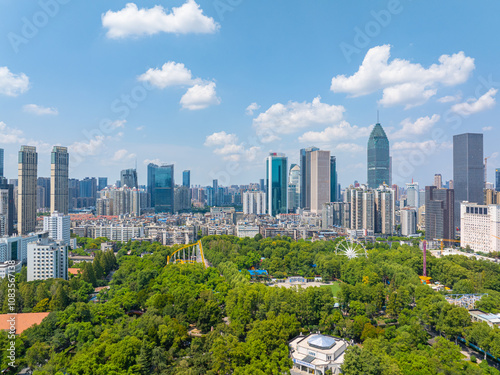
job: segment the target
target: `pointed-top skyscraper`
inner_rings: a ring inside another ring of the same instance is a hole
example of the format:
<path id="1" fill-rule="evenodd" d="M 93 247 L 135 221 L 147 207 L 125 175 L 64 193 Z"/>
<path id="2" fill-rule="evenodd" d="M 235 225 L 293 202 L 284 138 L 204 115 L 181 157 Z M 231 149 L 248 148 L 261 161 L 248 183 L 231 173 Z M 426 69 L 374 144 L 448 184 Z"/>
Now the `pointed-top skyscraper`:
<path id="1" fill-rule="evenodd" d="M 385 132 L 379 122 L 377 123 L 373 129 L 368 140 L 367 155 L 367 168 L 368 166 L 367 179 L 368 187 L 373 188 L 377 188 L 383 184 L 390 184 L 390 165 L 389 146 L 389 142 Z"/>

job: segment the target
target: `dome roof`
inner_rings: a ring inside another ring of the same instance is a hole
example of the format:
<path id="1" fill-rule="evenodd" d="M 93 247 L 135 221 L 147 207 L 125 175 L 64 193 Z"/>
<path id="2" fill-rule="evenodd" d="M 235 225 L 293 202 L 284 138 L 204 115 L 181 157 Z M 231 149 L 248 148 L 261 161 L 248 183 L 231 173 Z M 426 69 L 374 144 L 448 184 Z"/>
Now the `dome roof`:
<path id="1" fill-rule="evenodd" d="M 315 335 L 311 336 L 307 341 L 309 345 L 320 349 L 329 349 L 333 347 L 337 341 L 332 337 L 319 334 Z"/>

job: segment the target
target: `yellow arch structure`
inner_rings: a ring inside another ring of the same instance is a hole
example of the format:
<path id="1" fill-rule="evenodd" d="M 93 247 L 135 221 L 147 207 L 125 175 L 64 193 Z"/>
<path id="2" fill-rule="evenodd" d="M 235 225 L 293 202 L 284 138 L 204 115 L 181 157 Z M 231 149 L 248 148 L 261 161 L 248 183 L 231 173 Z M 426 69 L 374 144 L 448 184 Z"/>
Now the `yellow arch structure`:
<path id="1" fill-rule="evenodd" d="M 167 257 L 167 264 L 174 264 L 178 263 L 183 264 L 202 263 L 205 269 L 207 266 L 206 261 L 204 256 L 202 242 L 200 240 L 195 243 L 183 246 L 178 249 L 173 253 Z M 196 255 L 194 255 L 193 247 L 196 247 Z M 186 250 L 188 251 L 188 259 L 186 259 Z M 189 255 L 190 251 L 191 255 Z"/>

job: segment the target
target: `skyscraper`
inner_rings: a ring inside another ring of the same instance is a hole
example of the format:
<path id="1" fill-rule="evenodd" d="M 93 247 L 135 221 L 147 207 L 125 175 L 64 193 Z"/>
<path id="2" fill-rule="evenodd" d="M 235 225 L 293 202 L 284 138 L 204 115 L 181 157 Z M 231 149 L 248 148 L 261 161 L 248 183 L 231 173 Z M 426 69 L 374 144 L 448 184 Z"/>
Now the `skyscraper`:
<path id="1" fill-rule="evenodd" d="M 138 184 L 137 173 L 136 169 L 126 169 L 121 171 L 120 175 L 121 185 L 122 187 L 126 186 L 130 188 L 138 188 Z"/>
<path id="2" fill-rule="evenodd" d="M 52 213 L 56 211 L 63 214 L 68 214 L 69 210 L 69 189 L 68 184 L 69 162 L 69 155 L 66 147 L 54 146 L 51 155 L 51 171 L 50 194 L 50 210 Z"/>
<path id="3" fill-rule="evenodd" d="M 183 172 L 183 186 L 189 188 L 191 187 L 190 178 L 190 170 L 186 170 L 184 171 Z"/>
<path id="4" fill-rule="evenodd" d="M 337 174 L 336 167 L 336 157 L 331 155 L 330 160 L 330 202 L 336 202 L 338 201 L 339 191 Z"/>
<path id="5" fill-rule="evenodd" d="M 108 181 L 107 177 L 98 177 L 98 191 L 103 190 L 108 185 Z"/>
<path id="6" fill-rule="evenodd" d="M 368 140 L 367 163 L 368 167 L 367 178 L 368 188 L 377 188 L 384 183 L 389 184 L 391 179 L 390 176 L 390 165 L 389 146 L 389 142 L 385 132 L 380 124 L 378 122 L 373 129 Z"/>
<path id="7" fill-rule="evenodd" d="M 426 186 L 425 211 L 425 234 L 426 240 L 431 241 L 437 239 L 455 239 L 454 214 L 454 190 L 450 189 L 439 189 L 434 186 Z"/>
<path id="8" fill-rule="evenodd" d="M 14 192 L 13 194 L 14 187 L 12 184 L 8 184 L 6 177 L 0 177 L 0 216 L 3 216 L 3 225 L 0 231 L 0 236 L 11 235 L 13 234 L 14 213 L 15 204 L 14 201 Z"/>
<path id="9" fill-rule="evenodd" d="M 442 188 L 442 175 L 440 174 L 435 174 L 434 177 L 434 186 L 436 186 L 438 188 Z"/>
<path id="10" fill-rule="evenodd" d="M 2 148 L 0 148 L 0 177 L 4 177 L 4 149 Z"/>
<path id="11" fill-rule="evenodd" d="M 37 176 L 37 161 L 38 163 L 36 147 L 30 146 L 21 146 L 18 159 L 18 226 L 17 230 L 20 235 L 27 234 L 34 231 L 36 226 L 36 198 Z"/>
<path id="12" fill-rule="evenodd" d="M 309 187 L 310 195 L 307 200 L 311 203 L 309 207 L 312 213 L 321 213 L 322 208 L 324 203 L 328 203 L 332 200 L 330 198 L 331 180 L 330 176 L 331 166 L 330 151 L 325 151 L 317 150 L 310 153 L 310 162 L 307 167 L 310 168 L 310 177 L 306 188 Z"/>
<path id="13" fill-rule="evenodd" d="M 287 158 L 284 154 L 270 153 L 266 161 L 267 193 L 267 210 L 268 214 L 274 216 L 278 214 L 283 214 L 287 213 L 287 195 L 288 179 Z"/>
<path id="14" fill-rule="evenodd" d="M 71 223 L 70 216 L 59 212 L 54 212 L 49 216 L 45 216 L 43 219 L 43 225 L 44 231 L 48 231 L 49 237 L 53 240 L 64 241 L 65 245 L 69 245 L 70 239 L 70 231 Z"/>
<path id="15" fill-rule="evenodd" d="M 159 166 L 152 163 L 148 165 L 148 191 L 150 192 L 152 205 L 154 204 L 155 212 L 160 213 L 164 212 L 169 213 L 174 213 L 174 189 L 175 185 L 174 178 L 174 165 L 165 165 Z"/>
<path id="16" fill-rule="evenodd" d="M 406 186 L 406 193 L 407 197 L 406 204 L 407 207 L 413 207 L 417 208 L 421 206 L 420 205 L 419 185 L 416 181 L 411 183 L 407 183 Z"/>
<path id="17" fill-rule="evenodd" d="M 483 134 L 471 133 L 466 133 L 453 136 L 453 179 L 455 203 L 454 212 L 454 219 L 455 227 L 460 227 L 460 202 L 465 201 L 472 203 L 483 204 L 484 200 L 484 192 L 483 194 L 484 182 Z"/>
<path id="18" fill-rule="evenodd" d="M 296 208 L 300 208 L 300 168 L 298 164 L 293 164 L 290 169 L 289 173 L 288 202 L 288 209 L 290 212 L 294 212 Z"/>
<path id="19" fill-rule="evenodd" d="M 496 168 L 498 169 L 495 169 L 495 182 L 496 180 L 495 189 L 496 191 L 500 191 L 500 169 Z"/>
<path id="20" fill-rule="evenodd" d="M 46 209 L 50 209 L 51 205 L 51 177 L 37 177 L 37 208 Z"/>
<path id="21" fill-rule="evenodd" d="M 319 150 L 319 148 L 315 147 L 311 147 L 300 150 L 300 168 L 301 172 L 300 189 L 301 196 L 300 199 L 300 207 L 310 209 L 310 156 L 311 152 Z"/>

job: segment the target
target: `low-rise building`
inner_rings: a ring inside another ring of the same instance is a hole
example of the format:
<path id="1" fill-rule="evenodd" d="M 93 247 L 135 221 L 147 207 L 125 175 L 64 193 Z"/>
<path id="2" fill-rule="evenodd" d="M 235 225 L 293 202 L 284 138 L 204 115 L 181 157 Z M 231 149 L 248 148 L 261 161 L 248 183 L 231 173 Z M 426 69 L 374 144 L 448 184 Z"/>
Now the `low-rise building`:
<path id="1" fill-rule="evenodd" d="M 293 362 L 293 367 L 298 370 L 319 375 L 324 375 L 327 370 L 331 370 L 333 374 L 341 374 L 340 368 L 343 363 L 344 358 L 344 354 L 349 344 L 346 340 L 328 335 L 318 334 L 311 334 L 307 336 L 298 336 L 289 342 L 290 351 L 290 355 Z"/>
<path id="2" fill-rule="evenodd" d="M 63 241 L 51 241 L 47 238 L 43 238 L 28 244 L 28 272 L 27 277 L 28 281 L 39 280 L 44 280 L 54 278 L 68 279 L 67 271 L 68 267 L 68 245 Z"/>

